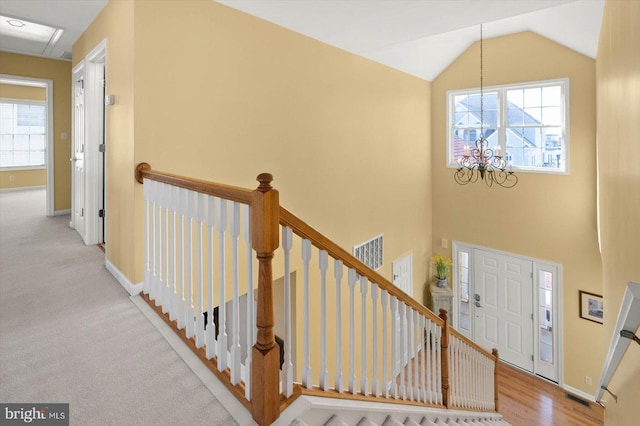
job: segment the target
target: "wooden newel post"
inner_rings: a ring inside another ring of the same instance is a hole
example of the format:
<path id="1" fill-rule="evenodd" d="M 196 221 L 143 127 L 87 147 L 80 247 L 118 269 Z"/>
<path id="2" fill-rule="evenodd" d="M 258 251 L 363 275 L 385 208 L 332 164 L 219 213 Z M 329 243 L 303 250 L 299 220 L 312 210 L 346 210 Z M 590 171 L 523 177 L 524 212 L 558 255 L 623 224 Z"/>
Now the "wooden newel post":
<path id="1" fill-rule="evenodd" d="M 499 395 L 498 384 L 498 378 L 499 358 L 498 349 L 495 348 L 491 351 L 495 358 L 494 377 L 494 408 L 495 412 L 499 412 L 498 398 L 499 400 L 498 393 Z"/>
<path id="2" fill-rule="evenodd" d="M 448 350 L 449 344 L 449 322 L 446 309 L 440 309 L 439 317 L 444 321 L 441 342 L 441 365 L 442 385 L 443 405 L 448 408 L 450 408 L 451 400 L 451 392 L 449 384 L 449 354 Z"/>
<path id="3" fill-rule="evenodd" d="M 259 187 L 253 191 L 251 206 L 251 225 L 252 245 L 257 254 L 259 264 L 256 321 L 257 329 L 257 340 L 252 352 L 251 391 L 252 414 L 255 421 L 260 425 L 268 425 L 274 422 L 279 416 L 279 349 L 276 344 L 273 328 L 274 322 L 272 263 L 273 255 L 279 244 L 279 193 L 270 186 L 273 179 L 272 174 L 264 173 L 259 175 L 257 179 L 260 183 Z"/>

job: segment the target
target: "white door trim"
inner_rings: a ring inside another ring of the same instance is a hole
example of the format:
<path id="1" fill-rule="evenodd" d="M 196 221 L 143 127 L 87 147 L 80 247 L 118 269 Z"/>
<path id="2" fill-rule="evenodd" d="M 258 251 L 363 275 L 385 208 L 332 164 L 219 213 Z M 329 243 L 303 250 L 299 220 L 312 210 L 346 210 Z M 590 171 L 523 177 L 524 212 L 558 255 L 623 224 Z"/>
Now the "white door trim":
<path id="1" fill-rule="evenodd" d="M 5 80 L 9 80 L 6 84 L 25 85 L 29 85 L 21 82 L 31 82 L 36 86 L 45 88 L 45 100 L 47 117 L 46 122 L 46 192 L 46 216 L 55 216 L 55 196 L 54 173 L 54 131 L 53 122 L 54 118 L 53 103 L 53 80 L 27 77 L 15 75 L 0 74 L 0 79 Z"/>
<path id="2" fill-rule="evenodd" d="M 532 262 L 535 278 L 537 273 L 542 267 L 555 268 L 557 280 L 554 290 L 554 323 L 556 327 L 554 331 L 554 347 L 556 351 L 554 355 L 556 360 L 558 385 L 563 386 L 563 333 L 562 276 L 563 270 L 561 264 L 529 257 L 453 240 L 453 276 L 454 306 L 459 306 L 460 302 L 458 268 L 457 268 L 459 252 L 464 251 L 469 252 L 472 257 L 472 250 L 481 250 Z M 533 305 L 534 325 L 537 331 L 539 327 L 539 293 L 536 279 L 534 279 L 534 296 L 532 301 Z M 467 337 L 474 341 L 474 328 L 473 321 L 470 321 L 470 332 L 460 329 L 459 322 L 459 314 L 455 314 L 452 323 L 453 327 Z M 534 374 L 539 374 L 539 362 L 538 331 L 534 335 Z M 475 317 L 475 307 L 471 300 L 474 293 L 473 283 L 470 279 L 469 288 L 470 297 L 469 312 L 470 319 Z M 470 261 L 470 268 L 474 268 L 471 256 Z M 459 312 L 459 309 L 454 309 L 454 312 Z M 470 277 L 474 272 L 470 271 Z"/>

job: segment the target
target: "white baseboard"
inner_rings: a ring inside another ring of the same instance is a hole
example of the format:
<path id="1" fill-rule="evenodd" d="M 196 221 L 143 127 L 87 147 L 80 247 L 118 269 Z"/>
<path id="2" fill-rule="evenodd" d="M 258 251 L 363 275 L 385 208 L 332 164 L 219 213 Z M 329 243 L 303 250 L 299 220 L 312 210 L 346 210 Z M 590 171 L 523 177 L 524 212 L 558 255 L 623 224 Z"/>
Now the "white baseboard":
<path id="1" fill-rule="evenodd" d="M 565 384 L 563 387 L 566 391 L 587 400 L 591 402 L 596 402 L 595 397 L 594 395 L 591 395 L 585 392 L 572 387 Z"/>
<path id="2" fill-rule="evenodd" d="M 71 209 L 67 209 L 63 210 L 58 210 L 54 211 L 54 216 L 59 216 L 68 215 L 71 213 Z"/>
<path id="3" fill-rule="evenodd" d="M 124 274 L 114 265 L 107 259 L 105 259 L 105 264 L 106 268 L 131 296 L 137 295 L 142 291 L 143 287 L 143 283 L 134 284 L 130 282 Z"/>
<path id="4" fill-rule="evenodd" d="M 18 191 L 35 190 L 46 189 L 46 185 L 42 185 L 40 186 L 30 186 L 22 187 L 8 188 L 4 188 L 0 189 L 0 193 L 5 192 L 14 192 Z"/>

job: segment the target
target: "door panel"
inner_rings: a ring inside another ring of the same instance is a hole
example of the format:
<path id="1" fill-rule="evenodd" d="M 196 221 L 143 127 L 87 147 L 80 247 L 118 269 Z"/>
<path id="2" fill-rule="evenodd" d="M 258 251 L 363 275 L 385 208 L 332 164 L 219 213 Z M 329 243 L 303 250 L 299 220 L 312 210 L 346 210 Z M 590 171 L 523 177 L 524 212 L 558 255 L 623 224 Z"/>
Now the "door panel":
<path id="1" fill-rule="evenodd" d="M 487 349 L 497 348 L 502 359 L 529 371 L 533 371 L 533 308 L 532 299 L 533 293 L 532 262 L 491 252 L 474 249 L 475 279 L 475 332 L 476 342 Z"/>

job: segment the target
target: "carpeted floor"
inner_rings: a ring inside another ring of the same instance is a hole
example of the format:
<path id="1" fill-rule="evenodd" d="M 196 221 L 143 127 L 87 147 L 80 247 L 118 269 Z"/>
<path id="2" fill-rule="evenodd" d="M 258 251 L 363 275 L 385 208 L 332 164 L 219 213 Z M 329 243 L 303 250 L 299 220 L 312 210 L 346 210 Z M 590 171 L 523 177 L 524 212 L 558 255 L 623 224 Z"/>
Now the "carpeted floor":
<path id="1" fill-rule="evenodd" d="M 70 403 L 70 425 L 220 425 L 235 424 L 232 417 L 199 380 L 132 302 L 129 296 L 104 267 L 104 254 L 97 246 L 86 247 L 76 232 L 69 228 L 69 216 L 45 217 L 45 190 L 0 193 L 0 402 L 43 403 Z"/>

